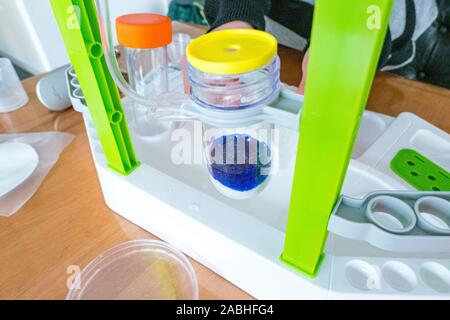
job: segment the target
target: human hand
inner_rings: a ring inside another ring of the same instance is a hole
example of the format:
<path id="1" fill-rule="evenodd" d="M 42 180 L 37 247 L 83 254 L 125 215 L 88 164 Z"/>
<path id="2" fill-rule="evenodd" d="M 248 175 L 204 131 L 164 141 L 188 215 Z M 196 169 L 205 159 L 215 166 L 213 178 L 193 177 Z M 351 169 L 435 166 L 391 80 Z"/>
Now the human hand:
<path id="1" fill-rule="evenodd" d="M 246 22 L 242 21 L 231 21 L 213 29 L 212 31 L 216 31 L 230 29 L 253 29 L 253 26 Z"/>
<path id="2" fill-rule="evenodd" d="M 306 84 L 307 68 L 309 57 L 309 51 L 306 51 L 302 62 L 302 78 L 297 91 L 300 94 L 304 95 L 305 87 Z"/>

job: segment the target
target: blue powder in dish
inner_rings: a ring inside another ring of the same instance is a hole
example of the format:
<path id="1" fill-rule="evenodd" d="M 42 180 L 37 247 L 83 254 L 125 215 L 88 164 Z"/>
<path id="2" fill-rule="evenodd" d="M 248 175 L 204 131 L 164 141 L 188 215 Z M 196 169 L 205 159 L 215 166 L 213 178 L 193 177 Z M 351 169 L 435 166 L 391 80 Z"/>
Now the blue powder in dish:
<path id="1" fill-rule="evenodd" d="M 240 134 L 233 134 L 217 138 L 212 142 L 210 150 L 211 162 L 209 166 L 210 172 L 213 178 L 225 186 L 234 190 L 243 192 L 251 190 L 262 184 L 268 177 L 271 167 L 271 151 L 267 144 L 257 140 L 248 135 Z"/>

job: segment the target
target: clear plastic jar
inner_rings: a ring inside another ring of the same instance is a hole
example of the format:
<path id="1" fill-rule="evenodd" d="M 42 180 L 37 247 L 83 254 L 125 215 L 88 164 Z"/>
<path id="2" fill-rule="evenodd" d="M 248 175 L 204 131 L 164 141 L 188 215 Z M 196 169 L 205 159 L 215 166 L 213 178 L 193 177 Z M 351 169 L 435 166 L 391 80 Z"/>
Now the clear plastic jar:
<path id="1" fill-rule="evenodd" d="M 223 110 L 230 109 L 237 110 L 268 103 L 277 97 L 280 89 L 280 60 L 276 55 L 268 64 L 256 70 L 239 74 L 221 75 L 213 74 L 201 71 L 189 64 L 187 67 L 192 99 L 201 106 Z"/>
<path id="2" fill-rule="evenodd" d="M 168 91 L 168 67 L 167 48 L 163 47 L 150 49 L 145 49 L 129 48 L 125 47 L 124 50 L 129 82 L 133 89 L 139 94 L 146 97 L 155 97 L 163 93 Z"/>
<path id="3" fill-rule="evenodd" d="M 167 46 L 172 40 L 172 33 L 171 20 L 165 16 L 154 14 L 129 14 L 117 18 L 116 23 L 117 35 L 119 43 L 123 48 L 127 69 L 128 77 L 128 81 L 132 89 L 139 95 L 155 101 L 155 107 L 158 100 L 158 96 L 168 91 L 168 59 Z M 141 136 L 151 137 L 159 135 L 167 131 L 169 127 L 169 123 L 150 120 L 147 118 L 149 106 L 135 103 L 134 108 L 134 130 Z"/>
<path id="4" fill-rule="evenodd" d="M 190 88 L 191 97 L 196 103 L 204 107 L 222 110 L 239 110 L 269 103 L 278 96 L 280 88 L 280 61 L 277 55 L 277 41 L 272 35 L 258 30 L 240 29 L 232 29 L 213 32 L 200 37 L 192 41 L 187 48 L 187 72 Z"/>

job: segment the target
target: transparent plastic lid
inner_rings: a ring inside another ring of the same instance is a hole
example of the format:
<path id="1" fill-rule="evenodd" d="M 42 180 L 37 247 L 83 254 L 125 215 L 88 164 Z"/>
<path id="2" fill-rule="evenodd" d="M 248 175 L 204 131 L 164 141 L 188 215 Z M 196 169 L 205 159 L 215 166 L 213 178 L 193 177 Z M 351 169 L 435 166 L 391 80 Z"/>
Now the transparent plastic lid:
<path id="1" fill-rule="evenodd" d="M 160 241 L 148 240 L 135 240 L 120 244 L 102 253 L 85 267 L 78 278 L 74 281 L 66 299 L 71 300 L 187 300 L 198 299 L 198 286 L 195 273 L 187 258 L 176 249 Z"/>

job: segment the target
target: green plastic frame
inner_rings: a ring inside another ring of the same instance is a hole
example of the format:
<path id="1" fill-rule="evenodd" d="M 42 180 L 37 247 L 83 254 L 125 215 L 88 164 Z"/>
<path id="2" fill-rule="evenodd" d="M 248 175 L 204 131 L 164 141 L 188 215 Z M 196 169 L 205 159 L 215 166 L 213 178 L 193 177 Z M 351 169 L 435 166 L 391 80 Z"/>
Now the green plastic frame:
<path id="1" fill-rule="evenodd" d="M 284 249 L 280 259 L 296 270 L 313 277 L 317 274 L 326 242 L 329 217 L 340 194 L 361 119 L 375 74 L 388 26 L 393 0 L 316 0 L 315 7 L 305 97 L 300 124 L 299 141 Z"/>
<path id="2" fill-rule="evenodd" d="M 95 5 L 93 0 L 50 0 L 65 46 L 80 83 L 91 116 L 107 160 L 109 167 L 121 174 L 127 175 L 140 165 L 136 158 L 123 109 L 119 92 L 110 74 L 105 61 Z"/>

